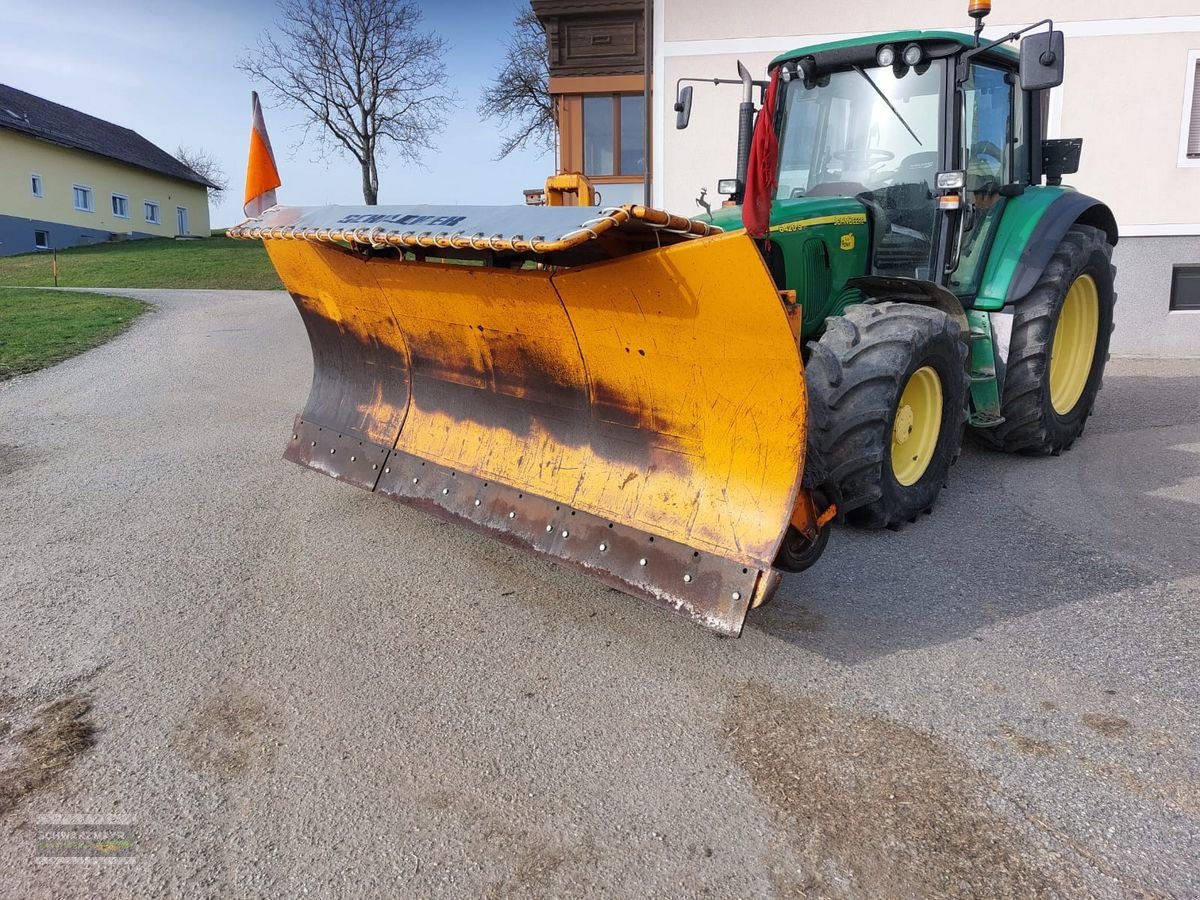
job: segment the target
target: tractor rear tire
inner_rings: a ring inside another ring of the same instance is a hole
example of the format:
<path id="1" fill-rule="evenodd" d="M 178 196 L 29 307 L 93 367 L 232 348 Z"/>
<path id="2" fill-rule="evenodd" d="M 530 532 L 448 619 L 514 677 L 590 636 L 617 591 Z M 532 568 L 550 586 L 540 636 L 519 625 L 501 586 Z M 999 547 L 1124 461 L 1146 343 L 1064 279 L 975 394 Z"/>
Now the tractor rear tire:
<path id="1" fill-rule="evenodd" d="M 909 303 L 883 302 L 848 307 L 843 316 L 829 318 L 821 340 L 811 343 L 807 372 L 811 439 L 828 471 L 824 488 L 833 494 L 841 516 L 852 525 L 869 529 L 897 526 L 931 509 L 961 448 L 968 382 L 965 361 L 967 351 L 959 323 L 937 308 Z"/>
<path id="2" fill-rule="evenodd" d="M 1004 421 L 994 428 L 974 430 L 980 441 L 1006 451 L 1035 455 L 1058 454 L 1069 449 L 1083 431 L 1101 385 L 1113 324 L 1113 309 L 1116 297 L 1113 287 L 1112 249 L 1103 230 L 1077 224 L 1067 232 L 1033 290 L 1016 305 L 1001 411 Z"/>

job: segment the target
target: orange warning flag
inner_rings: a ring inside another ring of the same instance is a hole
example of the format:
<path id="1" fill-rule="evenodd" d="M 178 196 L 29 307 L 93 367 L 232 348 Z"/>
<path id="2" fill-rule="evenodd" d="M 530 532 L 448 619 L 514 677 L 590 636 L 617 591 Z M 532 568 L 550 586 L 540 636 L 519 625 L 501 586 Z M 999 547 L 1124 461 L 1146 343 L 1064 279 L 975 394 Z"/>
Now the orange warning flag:
<path id="1" fill-rule="evenodd" d="M 269 138 L 266 129 L 258 94 L 252 91 L 253 117 L 245 191 L 244 212 L 247 217 L 256 217 L 277 204 L 275 190 L 281 184 Z"/>

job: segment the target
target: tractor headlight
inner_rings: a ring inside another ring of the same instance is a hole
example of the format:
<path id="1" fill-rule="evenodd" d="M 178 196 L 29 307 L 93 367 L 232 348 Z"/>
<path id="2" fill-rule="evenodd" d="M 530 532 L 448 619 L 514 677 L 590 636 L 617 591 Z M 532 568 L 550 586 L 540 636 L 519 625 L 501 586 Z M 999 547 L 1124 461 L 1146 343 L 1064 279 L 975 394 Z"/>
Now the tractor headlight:
<path id="1" fill-rule="evenodd" d="M 940 172 L 936 174 L 936 185 L 938 190 L 960 190 L 965 186 L 966 174 L 964 170 Z"/>
<path id="2" fill-rule="evenodd" d="M 877 52 L 877 62 L 880 67 L 889 67 L 893 65 L 896 59 L 895 49 L 890 45 L 882 45 Z"/>
<path id="3" fill-rule="evenodd" d="M 914 43 L 906 46 L 903 51 L 902 58 L 905 64 L 911 67 L 919 64 L 922 60 L 924 55 L 921 46 Z"/>

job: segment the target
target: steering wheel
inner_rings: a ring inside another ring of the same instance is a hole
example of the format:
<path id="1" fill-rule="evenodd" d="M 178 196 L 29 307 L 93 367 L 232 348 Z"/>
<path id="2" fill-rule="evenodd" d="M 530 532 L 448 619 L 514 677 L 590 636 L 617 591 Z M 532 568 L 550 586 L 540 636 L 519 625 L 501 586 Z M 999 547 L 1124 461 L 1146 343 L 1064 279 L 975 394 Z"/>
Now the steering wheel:
<path id="1" fill-rule="evenodd" d="M 985 140 L 981 140 L 973 143 L 970 148 L 972 159 L 982 155 L 991 157 L 999 163 L 1003 164 L 1004 156 L 1004 151 L 997 145 L 990 141 Z"/>
<path id="2" fill-rule="evenodd" d="M 874 148 L 866 149 L 850 149 L 838 152 L 832 154 L 832 158 L 852 165 L 856 159 L 862 164 L 872 170 L 876 169 L 885 163 L 895 158 L 895 154 L 890 151 Z"/>

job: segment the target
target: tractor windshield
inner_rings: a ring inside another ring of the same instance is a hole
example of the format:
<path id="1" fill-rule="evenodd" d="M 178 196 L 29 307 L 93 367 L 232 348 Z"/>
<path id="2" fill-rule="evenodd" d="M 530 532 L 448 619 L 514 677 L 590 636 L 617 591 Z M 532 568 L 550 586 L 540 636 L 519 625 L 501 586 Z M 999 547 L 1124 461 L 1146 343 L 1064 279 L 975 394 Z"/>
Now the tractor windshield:
<path id="1" fill-rule="evenodd" d="M 872 270 L 880 274 L 926 277 L 930 264 L 936 218 L 934 184 L 939 161 L 941 96 L 945 61 L 933 60 L 914 67 L 858 68 L 822 75 L 814 83 L 795 78 L 785 83 L 777 199 L 785 200 L 809 196 L 851 196 L 860 198 L 875 220 Z"/>
<path id="2" fill-rule="evenodd" d="M 852 195 L 893 184 L 922 181 L 932 189 L 939 146 L 939 108 L 943 65 L 940 60 L 915 68 L 892 68 L 854 69 L 824 76 L 809 89 L 799 78 L 787 82 L 780 153 L 779 199 L 811 195 Z"/>

